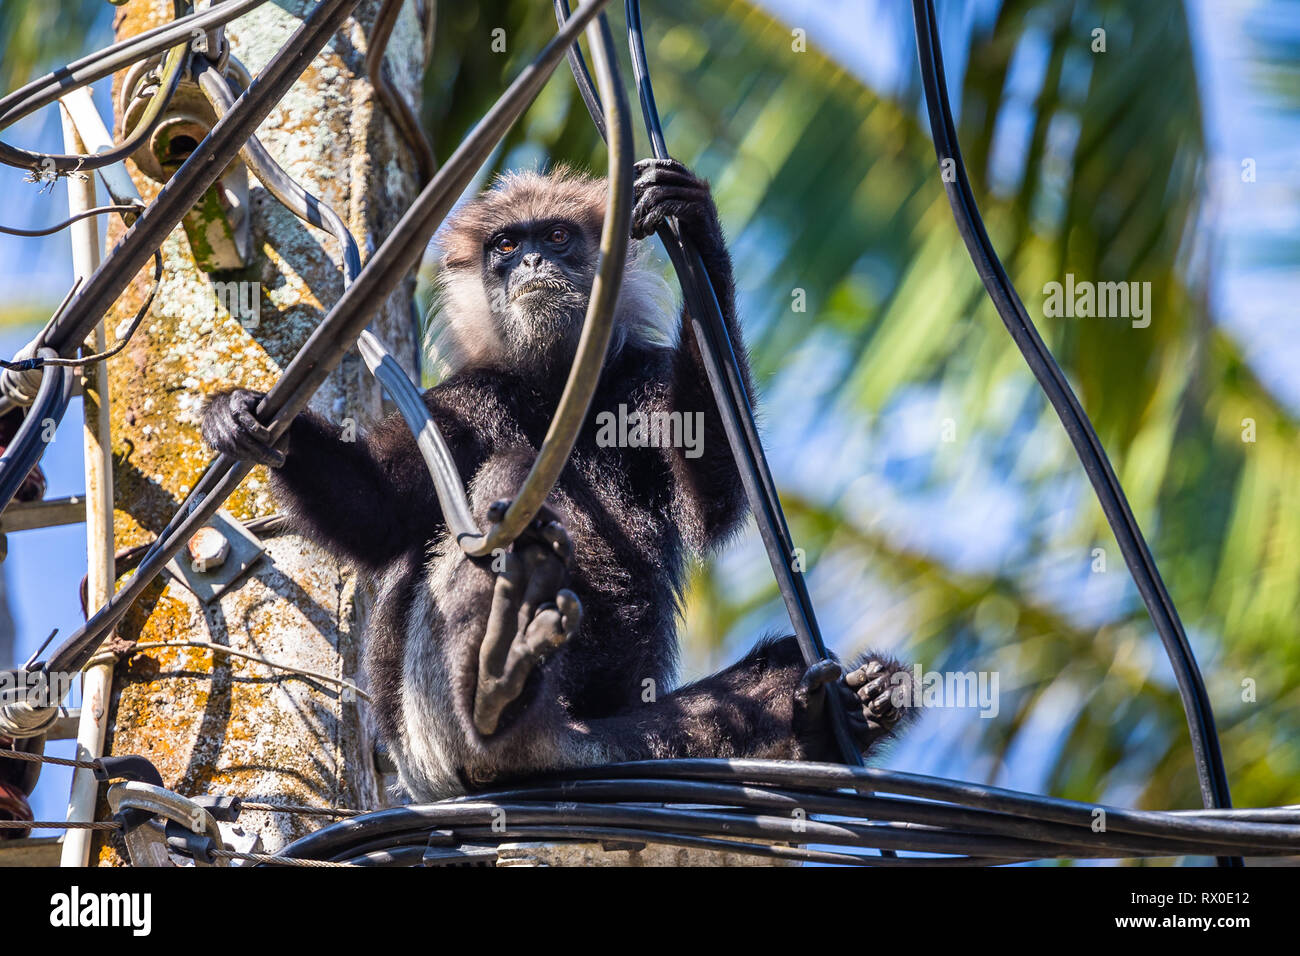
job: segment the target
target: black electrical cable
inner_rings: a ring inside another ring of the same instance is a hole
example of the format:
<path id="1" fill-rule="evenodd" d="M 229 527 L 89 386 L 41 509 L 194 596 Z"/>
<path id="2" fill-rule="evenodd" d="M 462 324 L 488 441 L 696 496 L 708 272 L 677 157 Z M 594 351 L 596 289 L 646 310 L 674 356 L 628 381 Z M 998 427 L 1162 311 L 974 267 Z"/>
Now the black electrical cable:
<path id="1" fill-rule="evenodd" d="M 492 791 L 490 799 L 497 802 L 562 803 L 643 802 L 735 806 L 764 811 L 819 813 L 840 817 L 865 816 L 871 820 L 927 827 L 960 829 L 964 832 L 1032 839 L 1076 857 L 1103 850 L 1117 856 L 1206 854 L 1206 845 L 1223 847 L 1235 844 L 1252 848 L 1252 852 L 1290 852 L 1300 840 L 1300 830 L 1294 817 L 1278 826 L 1233 827 L 1247 818 L 1239 815 L 1211 826 L 1182 827 L 1174 813 L 1164 812 L 1144 817 L 1125 810 L 1105 807 L 1106 814 L 1118 813 L 1121 826 L 1093 832 L 1098 807 L 1027 800 L 1009 790 L 989 793 L 960 784 L 942 789 L 946 803 L 933 796 L 923 800 L 910 796 L 880 796 L 880 792 L 895 789 L 888 778 L 875 793 L 840 793 L 829 787 L 799 789 L 789 780 L 783 784 L 674 778 L 670 773 L 660 777 L 658 766 L 645 767 L 644 776 L 561 780 L 548 783 L 522 784 L 514 789 Z M 994 810 L 977 804 L 989 798 L 1009 800 L 1014 810 Z M 1043 819 L 1044 807 L 1059 814 L 1063 819 Z M 457 801 L 484 799 L 482 795 L 470 795 Z M 1278 823 L 1268 819 L 1250 823 Z"/>
<path id="2" fill-rule="evenodd" d="M 829 658 L 802 571 L 795 570 L 795 550 L 757 428 L 741 369 L 712 285 L 699 253 L 672 222 L 658 231 L 683 284 L 692 323 L 704 357 L 714 395 L 723 414 L 725 426 L 773 571 L 808 665 Z M 669 158 L 649 74 L 638 0 L 626 0 L 629 45 L 645 123 L 656 158 Z M 860 767 L 862 757 L 849 732 L 846 717 L 837 697 L 830 695 L 828 708 L 844 762 Z"/>
<path id="3" fill-rule="evenodd" d="M 637 777 L 676 778 L 737 781 L 794 788 L 849 788 L 870 790 L 873 794 L 892 793 L 924 800 L 945 801 L 1034 819 L 1090 827 L 1097 809 L 1105 810 L 1107 829 L 1136 834 L 1194 840 L 1211 836 L 1229 841 L 1254 834 L 1252 816 L 1260 810 L 1218 810 L 1219 817 L 1205 817 L 1206 811 L 1147 811 L 1078 802 L 984 785 L 874 768 L 859 768 L 823 763 L 742 759 L 720 760 L 701 759 L 641 761 L 572 770 L 548 779 L 554 783 L 562 780 Z M 1269 840 L 1295 851 L 1300 831 L 1293 826 L 1264 832 Z"/>
<path id="4" fill-rule="evenodd" d="M 657 230 L 681 283 L 692 327 L 746 495 L 754 512 L 761 537 L 807 665 L 829 658 L 802 573 L 795 569 L 795 549 L 758 434 L 741 370 L 714 290 L 698 251 L 680 232 L 674 220 Z M 626 11 L 629 46 L 644 119 L 655 157 L 669 157 L 651 85 L 637 0 L 627 0 Z M 860 766 L 863 760 L 848 728 L 847 718 L 837 697 L 828 695 L 830 723 L 844 762 Z M 601 107 L 580 52 L 575 45 L 569 56 L 572 73 L 593 120 Z M 569 4 L 556 0 L 556 18 L 562 22 Z"/>
<path id="5" fill-rule="evenodd" d="M 393 837 L 426 838 L 432 831 L 447 831 L 459 842 L 518 838 L 533 828 L 545 828 L 550 838 L 573 839 L 589 827 L 636 828 L 681 836 L 756 839 L 779 844 L 832 845 L 945 854 L 1003 861 L 1050 858 L 1110 859 L 1167 857 L 1233 851 L 1243 846 L 1256 856 L 1292 855 L 1300 844 L 1300 828 L 1291 827 L 1281 842 L 1263 834 L 1226 841 L 1209 836 L 1193 841 L 1174 839 L 1147 843 L 1141 848 L 1125 843 L 1112 833 L 1090 845 L 1091 828 L 1080 826 L 1070 843 L 904 823 L 869 823 L 858 813 L 825 818 L 787 812 L 773 813 L 734 797 L 717 806 L 635 803 L 591 803 L 568 801 L 512 801 L 488 795 L 475 799 L 381 810 L 329 825 L 286 847 L 283 856 L 306 859 L 340 859 Z M 508 833 L 493 833 L 492 824 L 504 818 Z"/>
<path id="6" fill-rule="evenodd" d="M 56 372 L 43 373 L 34 401 L 13 439 L 0 457 L 0 513 L 6 508 L 31 470 L 37 465 L 49 440 L 48 433 L 52 423 L 55 429 L 65 413 L 72 394 L 75 378 L 72 368 L 61 368 Z M 38 351 L 38 359 L 53 359 L 59 357 L 52 349 L 43 348 Z"/>
<path id="7" fill-rule="evenodd" d="M 415 154 L 418 177 L 417 185 L 421 187 L 432 178 L 438 166 L 431 145 L 423 130 L 418 116 L 408 101 L 393 85 L 385 69 L 384 53 L 405 0 L 383 0 L 372 26 L 365 63 L 367 74 L 373 88 L 384 104 L 410 150 Z"/>
<path id="8" fill-rule="evenodd" d="M 603 140 L 608 140 L 608 131 L 605 123 L 601 101 L 592 77 L 587 67 L 579 45 L 575 43 L 568 51 L 567 58 L 571 71 L 590 117 L 598 133 Z M 554 0 L 557 22 L 562 25 L 572 13 L 568 0 Z"/>
<path id="9" fill-rule="evenodd" d="M 518 840 L 592 840 L 660 843 L 860 865 L 999 865 L 1026 860 L 1058 858 L 1143 858 L 1242 853 L 1263 857 L 1294 855 L 1300 848 L 1300 807 L 1245 810 L 1144 811 L 1076 802 L 914 774 L 805 761 L 716 760 L 652 760 L 580 769 L 516 783 L 508 789 L 472 794 L 442 802 L 366 813 L 325 827 L 281 851 L 289 858 L 346 860 L 370 853 L 428 845 L 453 854 L 453 848 Z M 786 843 L 857 848 L 889 848 L 941 855 L 882 860 Z M 504 812 L 507 830 L 493 830 Z M 1093 829 L 1104 812 L 1105 829 Z M 748 847 L 733 841 L 764 840 Z"/>
<path id="10" fill-rule="evenodd" d="M 1185 711 L 1203 800 L 1207 807 L 1230 808 L 1230 792 L 1210 701 L 1198 666 L 1176 610 L 1103 447 L 1079 401 L 1037 331 L 1002 264 L 985 230 L 962 157 L 949 103 L 933 0 L 913 0 L 913 13 L 928 115 L 939 162 L 952 161 L 956 175 L 942 178 L 960 232 L 977 271 L 1002 320 L 1059 417 L 1083 465 L 1172 665 Z M 1221 865 L 1239 865 L 1240 861 L 1224 859 Z"/>
<path id="11" fill-rule="evenodd" d="M 142 204 L 132 204 L 130 205 L 106 205 L 85 210 L 74 215 L 56 225 L 40 229 L 30 230 L 0 225 L 0 233 L 29 238 L 47 236 L 58 232 L 83 219 L 108 213 L 138 214 L 142 209 Z"/>
<path id="12" fill-rule="evenodd" d="M 348 352 L 373 313 L 420 261 L 425 245 L 501 138 L 537 95 L 567 49 L 609 0 L 596 0 L 584 6 L 517 77 L 420 194 L 310 337 L 258 408 L 258 416 L 271 431 L 273 439 L 281 436 L 315 391 Z M 253 466 L 221 455 L 210 464 L 176 515 L 170 521 L 136 571 L 91 619 L 61 644 L 42 668 L 46 673 L 79 670 L 93 656 L 102 641 L 167 562 L 216 511 Z M 208 143 L 259 88 L 259 77 L 203 142 Z M 323 0 L 311 16 L 319 16 L 330 0 Z M 272 59 L 272 66 L 281 59 L 284 51 Z"/>
<path id="13" fill-rule="evenodd" d="M 871 820 L 935 827 L 960 828 L 966 832 L 1027 838 L 1059 848 L 1072 856 L 1104 849 L 1119 856 L 1138 854 L 1170 855 L 1169 842 L 1144 836 L 1110 832 L 1095 833 L 1086 828 L 974 808 L 892 797 L 761 787 L 745 784 L 647 778 L 581 780 L 492 792 L 492 800 L 516 802 L 646 802 L 684 804 L 722 804 L 789 813 L 799 811 L 840 816 L 865 816 Z M 1189 844 L 1181 849 L 1194 853 L 1200 848 Z M 473 800 L 473 796 L 458 799 Z"/>
<path id="14" fill-rule="evenodd" d="M 139 307 L 117 344 L 103 352 L 80 356 L 76 358 L 46 357 L 39 356 L 31 359 L 14 361 L 0 360 L 0 368 L 17 371 L 23 371 L 47 367 L 62 367 L 75 368 L 112 358 L 123 350 L 132 338 L 150 309 L 160 287 L 163 271 L 162 257 L 159 251 L 154 252 L 154 273 L 152 285 L 145 299 Z M 134 206 L 112 208 L 137 211 L 139 207 Z"/>
<path id="15" fill-rule="evenodd" d="M 673 807 L 555 803 L 510 803 L 486 799 L 473 802 L 430 804 L 379 811 L 327 826 L 283 849 L 282 856 L 322 859 L 349 852 L 354 840 L 377 838 L 391 833 L 448 829 L 460 834 L 463 829 L 481 827 L 490 834 L 492 823 L 504 817 L 507 830 L 519 831 L 532 826 L 568 828 L 590 826 L 634 827 L 687 835 L 736 837 L 786 843 L 832 844 L 1018 859 L 1036 852 L 1032 840 L 933 831 L 763 814 L 737 813 L 732 808 L 707 811 Z"/>
<path id="16" fill-rule="evenodd" d="M 239 17 L 262 4 L 268 0 L 225 0 L 202 11 L 170 22 L 96 52 L 29 83 L 0 100 L 0 131 L 36 111 L 53 103 L 70 92 L 108 76 L 139 61 L 189 41 L 196 31 L 205 32 Z"/>
<path id="17" fill-rule="evenodd" d="M 123 160 L 132 154 L 158 126 L 186 71 L 191 55 L 188 40 L 168 51 L 163 63 L 161 80 L 139 120 L 123 142 L 96 154 L 47 154 L 22 149 L 0 142 L 0 163 L 20 168 L 30 169 L 37 173 L 84 171 L 100 169 Z"/>
<path id="18" fill-rule="evenodd" d="M 345 286 L 352 282 L 361 269 L 359 245 L 342 219 L 331 207 L 310 193 L 288 175 L 254 134 L 247 140 L 239 154 L 249 169 L 272 195 L 303 221 L 324 230 L 336 238 L 342 245 L 342 272 Z M 218 70 L 205 68 L 198 72 L 197 82 L 219 119 L 234 107 L 236 94 Z"/>
<path id="19" fill-rule="evenodd" d="M 382 866 L 444 865 L 474 862 L 476 849 L 482 858 L 486 843 L 528 842 L 600 842 L 617 849 L 621 843 L 633 846 L 648 844 L 686 848 L 792 862 L 855 866 L 923 867 L 1004 865 L 1024 861 L 990 857 L 982 858 L 965 856 L 885 858 L 781 844 L 764 844 L 627 826 L 596 826 L 555 823 L 551 825 L 507 826 L 504 831 L 485 827 L 456 827 L 455 836 L 465 842 L 451 849 L 426 844 L 427 831 L 414 831 L 371 842 L 385 844 L 385 848 L 368 850 L 363 855 L 349 857 L 352 848 L 332 856 L 333 861 Z M 492 850 L 490 857 L 494 860 L 498 854 Z"/>

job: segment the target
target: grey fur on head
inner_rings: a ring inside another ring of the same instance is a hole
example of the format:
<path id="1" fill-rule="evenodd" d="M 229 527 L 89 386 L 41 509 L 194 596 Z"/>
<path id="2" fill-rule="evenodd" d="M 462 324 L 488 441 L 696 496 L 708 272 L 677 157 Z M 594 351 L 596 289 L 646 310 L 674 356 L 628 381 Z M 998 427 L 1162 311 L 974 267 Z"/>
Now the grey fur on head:
<path id="1" fill-rule="evenodd" d="M 595 273 L 595 249 L 603 222 L 607 183 L 562 165 L 544 173 L 532 169 L 501 174 L 488 191 L 456 208 L 437 237 L 442 253 L 425 347 L 435 367 L 444 375 L 468 367 L 492 365 L 515 358 L 535 343 L 514 340 L 493 309 L 483 288 L 484 245 L 495 232 L 512 224 L 559 217 L 577 222 L 592 241 L 591 271 Z M 679 324 L 674 292 L 657 269 L 646 243 L 636 243 L 630 248 L 616 310 L 610 356 L 615 356 L 627 345 L 668 348 L 676 346 Z M 537 334 L 557 337 L 563 333 L 556 315 L 538 323 Z M 589 288 L 569 305 L 585 314 Z M 574 344 L 577 330 L 570 330 Z"/>

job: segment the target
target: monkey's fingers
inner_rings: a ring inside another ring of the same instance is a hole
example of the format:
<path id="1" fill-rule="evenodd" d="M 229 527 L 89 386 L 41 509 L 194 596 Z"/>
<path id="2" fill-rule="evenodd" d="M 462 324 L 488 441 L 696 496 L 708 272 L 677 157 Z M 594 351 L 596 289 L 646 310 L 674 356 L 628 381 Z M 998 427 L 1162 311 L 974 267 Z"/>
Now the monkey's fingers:
<path id="1" fill-rule="evenodd" d="M 884 663 L 878 660 L 872 660 L 854 670 L 845 676 L 845 681 L 850 687 L 857 688 L 864 686 L 870 679 L 885 672 Z"/>
<path id="2" fill-rule="evenodd" d="M 883 675 L 856 691 L 857 702 L 863 717 L 868 723 L 875 723 L 887 728 L 897 723 L 901 715 L 892 698 L 893 688 L 889 682 L 887 675 Z"/>
<path id="3" fill-rule="evenodd" d="M 236 437 L 236 443 L 244 458 L 274 468 L 282 467 L 286 460 L 286 455 L 272 443 L 270 430 L 259 422 L 251 409 L 243 406 L 235 406 L 233 416 L 240 429 Z"/>
<path id="4" fill-rule="evenodd" d="M 876 741 L 888 735 L 904 717 L 904 710 L 894 696 L 896 692 L 902 694 L 901 684 L 908 682 L 907 672 L 890 662 L 872 658 L 845 676 L 844 684 L 847 708 L 854 737 L 864 750 Z"/>
<path id="5" fill-rule="evenodd" d="M 567 562 L 573 553 L 573 546 L 570 538 L 562 523 L 556 520 L 543 524 L 538 531 L 538 535 L 550 548 L 552 552 L 562 561 Z"/>
<path id="6" fill-rule="evenodd" d="M 285 459 L 284 452 L 270 445 L 270 431 L 256 419 L 254 412 L 262 393 L 249 390 L 238 389 L 214 395 L 208 402 L 203 413 L 201 428 L 205 442 L 216 451 L 243 460 L 274 467 L 283 466 Z"/>
<path id="7" fill-rule="evenodd" d="M 237 422 L 241 425 L 251 438 L 264 444 L 269 444 L 271 440 L 271 430 L 256 418 L 256 408 L 261 398 L 260 393 L 244 390 L 232 393 L 231 398 L 231 410 Z"/>
<path id="8" fill-rule="evenodd" d="M 255 440 L 251 438 L 238 419 L 232 416 L 231 424 L 222 430 L 220 437 L 213 439 L 204 437 L 215 450 L 229 455 L 241 461 L 247 461 L 273 468 L 283 467 L 287 458 L 283 451 Z"/>
<path id="9" fill-rule="evenodd" d="M 510 648 L 519 630 L 518 623 L 519 609 L 523 599 L 527 582 L 525 565 L 518 555 L 507 551 L 502 557 L 504 568 L 498 574 L 495 582 L 491 607 L 484 637 L 479 649 L 479 683 L 498 677 L 503 673 Z"/>

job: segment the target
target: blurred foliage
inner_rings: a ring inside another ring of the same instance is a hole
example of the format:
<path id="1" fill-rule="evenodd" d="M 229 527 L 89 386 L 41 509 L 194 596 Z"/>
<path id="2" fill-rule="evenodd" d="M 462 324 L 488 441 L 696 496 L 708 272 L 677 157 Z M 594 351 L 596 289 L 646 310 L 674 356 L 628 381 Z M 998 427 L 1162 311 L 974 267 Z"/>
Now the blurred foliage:
<path id="1" fill-rule="evenodd" d="M 751 350 L 768 395 L 813 394 L 809 403 L 766 408 L 769 431 L 840 429 L 845 450 L 905 427 L 899 396 L 922 394 L 957 413 L 959 441 L 942 447 L 936 421 L 929 451 L 884 466 L 906 466 L 894 493 L 936 501 L 928 522 L 945 523 L 946 492 L 971 479 L 970 459 L 988 463 L 982 474 L 1022 503 L 1016 548 L 975 566 L 894 527 L 888 501 L 862 500 L 864 462 L 815 461 L 825 481 L 785 488 L 796 540 L 810 552 L 814 592 L 825 597 L 823 623 L 837 649 L 848 653 L 896 629 L 898 652 L 931 668 L 998 669 L 1004 704 L 998 720 L 975 722 L 954 773 L 980 768 L 993 778 L 1047 707 L 1068 716 L 1041 776 L 1047 792 L 1088 800 L 1117 792 L 1148 806 L 1195 806 L 1199 797 L 1179 698 L 1143 607 L 1128 583 L 1073 607 L 1072 591 L 1087 591 L 1096 547 L 1105 550 L 1111 580 L 1127 572 L 1062 431 L 984 295 L 954 227 L 917 102 L 884 99 L 816 50 L 794 53 L 789 28 L 743 2 L 648 0 L 644 6 L 657 97 L 673 152 L 711 178 L 733 246 Z M 1208 313 L 1202 200 L 1205 152 L 1196 73 L 1185 10 L 1180 0 L 1006 0 L 985 23 L 975 17 L 960 100 L 962 143 L 992 236 L 1032 315 L 1041 316 L 1044 284 L 1072 273 L 1081 280 L 1151 282 L 1152 322 L 1142 329 L 1116 319 L 1039 319 L 1040 327 L 1097 426 L 1194 640 L 1215 702 L 1236 801 L 1243 805 L 1293 802 L 1300 773 L 1300 652 L 1293 626 L 1300 593 L 1300 454 L 1295 419 L 1261 384 Z M 426 116 L 444 157 L 542 41 L 551 23 L 545 5 L 511 1 L 444 12 L 426 92 Z M 687 617 L 690 639 L 716 647 L 747 644 L 763 625 L 780 627 L 780 608 L 761 559 L 752 555 L 711 561 L 696 577 Z M 509 140 L 496 166 L 563 160 L 603 170 L 604 155 L 567 77 L 561 74 Z M 853 611 L 854 594 L 884 587 L 889 621 Z M 509 38 L 507 55 L 492 54 L 487 35 L 500 26 Z M 1107 30 L 1107 52 L 1090 51 L 1091 30 Z M 808 312 L 791 312 L 793 289 L 806 290 Z M 1242 702 L 1244 679 L 1257 682 L 1258 703 Z M 1255 421 L 1256 442 L 1243 442 L 1244 419 Z"/>
<path id="2" fill-rule="evenodd" d="M 5 0 L 0 6 L 0 89 L 7 93 L 45 72 L 76 59 L 90 51 L 86 43 L 87 34 L 97 18 L 108 16 L 112 8 L 102 0 Z"/>

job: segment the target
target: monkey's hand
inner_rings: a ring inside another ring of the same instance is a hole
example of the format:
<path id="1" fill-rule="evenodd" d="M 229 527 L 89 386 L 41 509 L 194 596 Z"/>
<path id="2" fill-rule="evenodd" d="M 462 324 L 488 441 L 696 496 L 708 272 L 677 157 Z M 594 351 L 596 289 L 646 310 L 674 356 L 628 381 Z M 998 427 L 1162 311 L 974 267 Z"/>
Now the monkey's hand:
<path id="1" fill-rule="evenodd" d="M 235 389 L 215 394 L 205 405 L 202 415 L 201 430 L 205 442 L 216 451 L 238 459 L 277 468 L 282 467 L 286 459 L 285 447 L 287 436 L 278 443 L 279 447 L 272 443 L 269 429 L 258 420 L 255 413 L 258 402 L 265 396 L 262 392 L 244 389 Z"/>
<path id="2" fill-rule="evenodd" d="M 696 242 L 703 252 L 711 251 L 714 245 L 721 242 L 722 235 L 718 215 L 708 183 L 695 175 L 678 160 L 649 158 L 635 163 L 636 179 L 634 183 L 634 205 L 631 217 L 631 236 L 635 239 L 643 239 L 654 233 L 667 217 L 675 217 L 686 235 Z"/>
<path id="3" fill-rule="evenodd" d="M 906 667 L 886 658 L 868 656 L 859 666 L 841 679 L 842 666 L 834 661 L 820 661 L 807 670 L 795 694 L 794 721 L 796 734 L 806 759 L 836 762 L 840 757 L 831 729 L 826 711 L 829 694 L 836 694 L 848 717 L 849 730 L 860 753 L 864 754 L 895 731 L 903 718 L 911 713 L 912 682 Z"/>
<path id="4" fill-rule="evenodd" d="M 574 592 L 561 588 L 572 547 L 562 526 L 556 521 L 545 521 L 516 540 L 513 550 L 503 555 L 504 568 L 498 574 L 485 635 L 479 651 L 479 665 L 473 717 L 476 730 L 485 737 L 496 734 L 503 711 L 521 695 L 532 670 L 577 632 L 581 621 L 582 606 Z"/>

